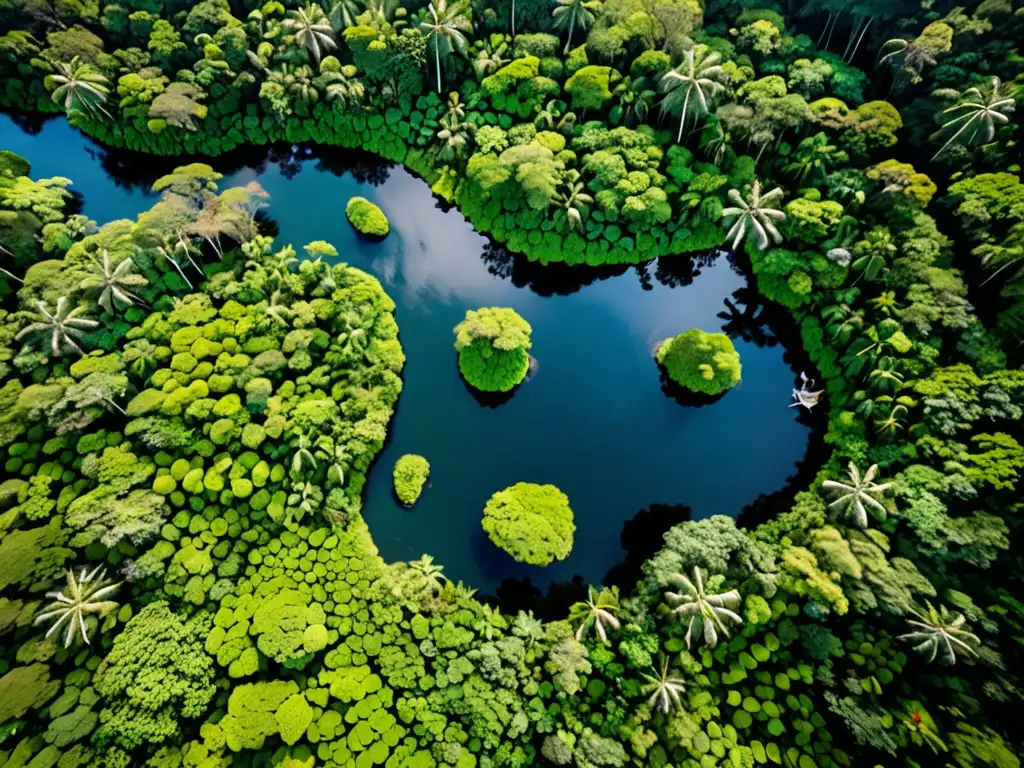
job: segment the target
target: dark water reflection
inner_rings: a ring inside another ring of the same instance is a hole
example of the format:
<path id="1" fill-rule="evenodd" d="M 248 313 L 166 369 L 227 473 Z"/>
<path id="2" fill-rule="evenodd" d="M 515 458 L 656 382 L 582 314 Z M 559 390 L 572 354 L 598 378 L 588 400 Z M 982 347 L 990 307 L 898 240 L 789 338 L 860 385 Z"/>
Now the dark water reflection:
<path id="1" fill-rule="evenodd" d="M 376 274 L 394 300 L 407 360 L 404 389 L 386 446 L 367 483 L 364 515 L 382 554 L 387 560 L 412 559 L 429 552 L 444 566 L 446 575 L 500 598 L 507 606 L 532 604 L 551 588 L 544 613 L 578 597 L 584 585 L 608 578 L 626 587 L 672 524 L 713 514 L 735 515 L 761 497 L 760 512 L 776 507 L 781 490 L 806 454 L 810 426 L 788 403 L 800 364 L 789 365 L 776 335 L 780 326 L 758 302 L 742 273 L 727 255 L 667 258 L 650 265 L 597 268 L 541 266 L 515 256 L 476 233 L 459 212 L 437 202 L 425 184 L 403 170 L 361 154 L 280 147 L 270 151 L 236 153 L 211 162 L 226 175 L 222 186 L 258 180 L 272 196 L 268 213 L 283 242 L 331 241 L 346 262 Z M 43 123 L 33 135 L 0 115 L 0 145 L 30 159 L 35 177 L 67 175 L 83 198 L 83 212 L 99 222 L 134 216 L 154 202 L 151 181 L 183 161 L 102 150 L 59 119 Z M 489 495 L 518 481 L 556 484 L 569 496 L 576 518 L 575 546 L 568 560 L 543 568 L 520 565 L 489 543 L 478 522 Z M 468 391 L 455 366 L 452 329 L 468 309 L 492 305 L 513 307 L 532 324 L 537 373 L 502 403 L 485 402 Z M 734 340 L 743 364 L 743 383 L 711 405 L 687 408 L 665 395 L 651 352 L 660 340 L 692 327 L 727 332 Z M 393 497 L 390 473 L 396 458 L 405 453 L 422 453 L 431 462 L 431 485 L 413 510 L 404 509 Z M 356 193 L 375 201 L 391 219 L 392 233 L 380 244 L 359 239 L 344 218 L 345 202 Z"/>

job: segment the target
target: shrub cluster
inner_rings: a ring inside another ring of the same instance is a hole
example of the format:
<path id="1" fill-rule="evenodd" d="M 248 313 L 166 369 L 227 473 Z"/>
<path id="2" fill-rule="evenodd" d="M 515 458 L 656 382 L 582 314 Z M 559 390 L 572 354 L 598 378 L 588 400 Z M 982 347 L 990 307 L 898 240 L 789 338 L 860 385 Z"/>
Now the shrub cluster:
<path id="1" fill-rule="evenodd" d="M 739 383 L 742 369 L 739 357 L 727 335 L 719 333 L 707 333 L 699 329 L 691 329 L 662 342 L 656 350 L 656 359 L 673 381 L 694 392 L 713 396 L 721 394 Z"/>
<path id="2" fill-rule="evenodd" d="M 387 235 L 391 229 L 387 218 L 381 209 L 375 204 L 365 198 L 356 196 L 350 199 L 346 206 L 345 212 L 349 221 L 360 233 L 369 237 L 381 238 Z"/>
<path id="3" fill-rule="evenodd" d="M 467 311 L 465 319 L 454 328 L 456 336 L 455 347 L 458 352 L 458 362 L 460 371 L 467 382 L 476 389 L 487 392 L 508 392 L 524 380 L 530 369 L 531 325 L 512 309 L 493 307 Z"/>
<path id="4" fill-rule="evenodd" d="M 412 454 L 402 455 L 396 462 L 393 471 L 393 480 L 395 492 L 401 502 L 410 508 L 418 500 L 429 476 L 430 468 L 429 462 L 423 456 Z"/>
<path id="5" fill-rule="evenodd" d="M 509 553 L 515 560 L 533 565 L 549 565 L 552 561 L 565 559 L 572 550 L 574 532 L 576 528 L 567 496 L 554 486 L 520 482 L 492 495 L 485 507 L 481 525 L 494 544 Z"/>

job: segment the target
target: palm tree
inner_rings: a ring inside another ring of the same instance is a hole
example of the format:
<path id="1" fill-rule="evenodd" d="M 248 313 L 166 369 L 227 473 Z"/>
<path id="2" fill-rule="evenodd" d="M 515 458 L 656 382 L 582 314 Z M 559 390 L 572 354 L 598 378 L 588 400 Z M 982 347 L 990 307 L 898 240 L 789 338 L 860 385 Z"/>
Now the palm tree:
<path id="1" fill-rule="evenodd" d="M 454 0 L 450 6 L 446 0 L 433 0 L 428 7 L 429 19 L 420 23 L 419 28 L 427 39 L 428 49 L 432 45 L 434 49 L 438 94 L 442 90 L 441 71 L 442 57 L 446 58 L 456 52 L 464 53 L 468 45 L 467 33 L 472 31 L 472 24 L 466 13 L 465 7 L 460 0 Z"/>
<path id="2" fill-rule="evenodd" d="M 190 290 L 194 286 L 185 274 L 183 266 L 178 260 L 178 254 L 183 251 L 187 257 L 187 247 L 180 241 L 171 247 L 167 247 L 163 245 L 155 247 L 156 252 L 170 263 L 189 287 Z M 187 260 L 191 261 L 190 256 Z"/>
<path id="3" fill-rule="evenodd" d="M 528 611 L 520 610 L 511 624 L 511 633 L 522 640 L 527 650 L 531 650 L 536 644 L 545 638 L 546 631 L 543 622 L 535 617 L 532 610 Z"/>
<path id="4" fill-rule="evenodd" d="M 334 50 L 338 47 L 333 36 L 333 30 L 324 13 L 323 9 L 317 5 L 309 4 L 304 7 L 289 11 L 289 18 L 284 21 L 282 26 L 288 31 L 293 33 L 296 41 L 307 48 L 318 65 L 323 52 Z"/>
<path id="5" fill-rule="evenodd" d="M 140 288 L 149 284 L 143 276 L 132 273 L 135 265 L 131 257 L 125 258 L 111 270 L 109 252 L 104 248 L 101 260 L 96 266 L 94 273 L 83 279 L 79 285 L 80 289 L 88 291 L 99 291 L 97 302 L 105 311 L 112 314 L 119 303 L 131 306 L 137 301 L 143 301 L 131 291 L 130 288 Z"/>
<path id="6" fill-rule="evenodd" d="M 649 693 L 648 706 L 653 707 L 656 712 L 660 711 L 666 714 L 670 712 L 672 708 L 681 706 L 680 696 L 684 689 L 684 682 L 680 677 L 669 676 L 669 657 L 665 655 L 660 675 L 655 667 L 651 667 L 653 675 L 643 673 L 643 677 L 646 681 L 641 690 L 644 695 Z"/>
<path id="7" fill-rule="evenodd" d="M 645 77 L 633 77 L 628 76 L 613 90 L 613 99 L 615 103 L 610 114 L 610 118 L 614 124 L 630 127 L 636 122 L 646 122 L 650 107 L 656 97 L 656 92 L 649 87 L 649 80 Z"/>
<path id="8" fill-rule="evenodd" d="M 981 642 L 978 637 L 964 628 L 965 620 L 962 614 L 953 614 L 942 605 L 937 611 L 927 600 L 925 613 L 912 612 L 918 619 L 906 621 L 914 630 L 897 638 L 915 643 L 914 650 L 926 656 L 927 663 L 933 662 L 942 650 L 944 663 L 955 664 L 957 649 L 969 655 L 977 656 L 977 647 Z"/>
<path id="9" fill-rule="evenodd" d="M 49 334 L 52 357 L 58 357 L 66 353 L 75 352 L 80 355 L 84 353 L 76 341 L 82 341 L 86 331 L 99 327 L 100 323 L 79 316 L 85 309 L 84 305 L 72 308 L 67 296 L 58 297 L 54 312 L 50 313 L 44 301 L 37 300 L 37 310 L 33 322 L 24 328 L 15 336 L 16 341 L 31 334 Z"/>
<path id="10" fill-rule="evenodd" d="M 740 593 L 735 589 L 719 594 L 707 594 L 704 581 L 705 577 L 701 569 L 695 565 L 693 572 L 695 578 L 691 581 L 685 574 L 673 574 L 667 578 L 667 582 L 681 585 L 682 593 L 670 592 L 665 593 L 672 615 L 681 616 L 689 616 L 689 624 L 685 639 L 688 648 L 691 648 L 692 632 L 699 619 L 702 624 L 704 643 L 712 649 L 717 645 L 719 631 L 728 637 L 728 623 L 741 624 L 743 619 L 734 611 L 740 607 L 742 600 Z"/>
<path id="11" fill-rule="evenodd" d="M 447 579 L 443 574 L 443 567 L 434 564 L 432 556 L 424 554 L 419 560 L 409 562 L 409 569 L 421 575 L 425 580 L 428 586 L 433 590 L 438 590 Z"/>
<path id="12" fill-rule="evenodd" d="M 681 141 L 685 124 L 689 113 L 693 111 L 695 119 L 709 113 L 709 99 L 725 86 L 720 81 L 726 76 L 719 62 L 721 58 L 719 53 L 709 51 L 706 46 L 699 45 L 685 52 L 683 63 L 674 69 L 666 72 L 660 80 L 660 88 L 665 94 L 662 104 L 662 112 L 680 112 L 680 120 L 676 143 Z"/>
<path id="13" fill-rule="evenodd" d="M 904 429 L 903 423 L 908 412 L 906 406 L 902 404 L 895 404 L 891 408 L 888 414 L 884 419 L 876 420 L 875 423 L 877 432 L 892 437 L 898 432 Z"/>
<path id="14" fill-rule="evenodd" d="M 940 22 L 928 25 L 914 40 L 899 38 L 888 39 L 879 49 L 878 65 L 889 65 L 893 70 L 895 79 L 902 73 L 909 74 L 911 82 L 919 82 L 925 65 L 932 66 L 936 65 L 938 55 L 949 50 L 953 31 L 946 25 Z M 943 33 L 943 30 L 950 35 L 947 39 Z M 902 65 L 901 71 L 896 68 L 898 64 Z"/>
<path id="15" fill-rule="evenodd" d="M 311 450 L 313 446 L 313 442 L 306 433 L 299 433 L 295 445 L 295 450 L 293 454 L 291 467 L 293 475 L 301 475 L 304 466 L 309 465 L 312 471 L 316 471 L 317 463 L 315 458 Z"/>
<path id="16" fill-rule="evenodd" d="M 289 321 L 294 314 L 288 302 L 282 298 L 280 289 L 276 289 L 272 293 L 265 310 L 266 315 L 275 323 L 279 326 L 285 328 L 289 327 Z"/>
<path id="17" fill-rule="evenodd" d="M 1009 123 L 1009 115 L 1014 111 L 1015 99 L 1004 95 L 999 77 L 992 77 L 989 87 L 984 90 L 978 87 L 972 87 L 960 92 L 950 89 L 942 89 L 935 91 L 933 95 L 956 99 L 957 103 L 945 110 L 943 114 L 956 115 L 937 132 L 932 137 L 936 137 L 949 129 L 956 129 L 953 134 L 932 158 L 933 161 L 959 139 L 971 144 L 980 134 L 983 144 L 990 143 L 994 138 L 997 126 Z"/>
<path id="18" fill-rule="evenodd" d="M 898 361 L 882 361 L 878 367 L 871 371 L 869 375 L 869 380 L 871 388 L 878 391 L 887 392 L 897 392 L 905 386 L 905 376 L 897 370 Z"/>
<path id="19" fill-rule="evenodd" d="M 327 472 L 327 481 L 339 487 L 344 486 L 345 476 L 345 465 L 348 460 L 344 445 L 336 445 L 333 452 L 333 460 Z"/>
<path id="20" fill-rule="evenodd" d="M 356 18 L 363 10 L 362 4 L 356 0 L 333 0 L 328 7 L 325 7 L 329 21 L 334 32 L 338 32 L 342 31 L 346 28 L 357 24 Z"/>
<path id="21" fill-rule="evenodd" d="M 761 251 L 769 245 L 769 238 L 777 244 L 781 243 L 783 238 L 775 226 L 774 221 L 784 221 L 787 216 L 772 203 L 783 196 L 782 188 L 776 187 L 762 196 L 759 179 L 754 181 L 749 202 L 744 200 L 738 189 L 730 189 L 728 196 L 737 206 L 723 209 L 722 218 L 737 217 L 726 235 L 726 241 L 732 241 L 731 249 L 735 251 L 739 244 L 750 231 L 756 239 L 756 247 Z"/>
<path id="22" fill-rule="evenodd" d="M 48 592 L 46 596 L 54 601 L 48 605 L 44 611 L 35 618 L 33 625 L 54 621 L 44 637 L 49 638 L 67 622 L 64 647 L 70 647 L 76 631 L 80 631 L 83 642 L 89 643 L 85 621 L 85 617 L 90 614 L 105 614 L 117 607 L 118 603 L 105 599 L 115 594 L 121 583 L 111 584 L 105 579 L 105 570 L 101 565 L 89 572 L 83 567 L 77 578 L 70 568 L 67 573 L 67 586 L 64 590 Z"/>
<path id="23" fill-rule="evenodd" d="M 863 476 L 852 460 L 848 467 L 848 483 L 829 480 L 822 482 L 822 489 L 839 495 L 828 507 L 849 518 L 858 527 L 864 530 L 868 525 L 868 508 L 880 515 L 884 515 L 886 511 L 884 505 L 875 497 L 893 487 L 894 483 L 875 484 L 874 480 L 878 471 L 878 464 L 873 464 Z"/>
<path id="24" fill-rule="evenodd" d="M 439 154 L 442 160 L 449 161 L 461 159 L 464 151 L 472 136 L 475 127 L 472 123 L 461 121 L 451 112 L 442 117 L 440 123 L 441 129 L 437 134 L 437 138 L 442 141 Z"/>
<path id="25" fill-rule="evenodd" d="M 847 154 L 834 145 L 830 144 L 827 136 L 820 132 L 813 136 L 803 139 L 797 147 L 794 153 L 794 160 L 785 166 L 783 170 L 794 177 L 799 184 L 803 184 L 809 179 L 820 181 L 824 181 L 830 167 L 838 163 L 845 163 L 848 159 Z"/>
<path id="26" fill-rule="evenodd" d="M 570 231 L 582 226 L 582 206 L 592 204 L 593 200 L 592 196 L 584 192 L 585 186 L 580 180 L 580 175 L 577 170 L 573 169 L 564 174 L 560 188 L 551 199 L 552 204 L 564 209 Z"/>
<path id="27" fill-rule="evenodd" d="M 478 53 L 472 63 L 474 71 L 477 76 L 481 80 L 501 67 L 507 62 L 504 56 L 508 49 L 507 43 L 503 42 L 496 46 L 486 42 Z"/>
<path id="28" fill-rule="evenodd" d="M 110 116 L 103 107 L 109 93 L 109 80 L 92 65 L 80 63 L 79 57 L 75 55 L 70 62 L 60 62 L 55 65 L 56 72 L 47 76 L 44 81 L 47 88 L 52 88 L 52 100 L 62 107 L 68 116 L 75 112 L 81 112 L 92 117 L 98 112 L 108 117 Z"/>
<path id="29" fill-rule="evenodd" d="M 574 603 L 570 609 L 568 619 L 570 623 L 579 625 L 575 635 L 576 639 L 580 641 L 592 626 L 603 644 L 609 644 L 608 633 L 610 629 L 620 629 L 620 623 L 614 614 L 619 610 L 618 592 L 616 587 L 603 589 L 596 596 L 592 587 L 588 587 L 588 600 Z"/>
<path id="30" fill-rule="evenodd" d="M 574 30 L 578 25 L 581 30 L 586 31 L 596 21 L 594 12 L 600 8 L 600 3 L 593 0 L 557 0 L 557 4 L 553 11 L 554 25 L 557 30 L 568 26 L 568 36 L 564 54 L 569 55 Z"/>

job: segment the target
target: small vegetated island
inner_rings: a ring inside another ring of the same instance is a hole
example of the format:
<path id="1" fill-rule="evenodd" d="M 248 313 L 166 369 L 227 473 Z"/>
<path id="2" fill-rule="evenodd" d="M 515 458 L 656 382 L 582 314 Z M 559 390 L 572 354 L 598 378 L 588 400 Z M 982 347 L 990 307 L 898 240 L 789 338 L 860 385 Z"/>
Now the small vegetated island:
<path id="1" fill-rule="evenodd" d="M 486 504 L 481 525 L 492 542 L 519 562 L 541 566 L 566 558 L 571 552 L 575 527 L 574 518 L 567 496 L 554 486 L 520 482 L 494 494 Z"/>
<path id="2" fill-rule="evenodd" d="M 466 382 L 476 389 L 485 392 L 508 392 L 521 383 L 529 372 L 532 328 L 529 323 L 511 308 L 490 307 L 467 311 L 465 319 L 455 327 L 455 348 L 458 352 L 458 363 L 460 371 Z"/>
<path id="3" fill-rule="evenodd" d="M 414 505 L 420 496 L 429 476 L 430 468 L 429 462 L 422 456 L 414 454 L 407 454 L 402 456 L 397 460 L 393 470 L 393 480 L 395 492 L 401 502 L 408 507 Z"/>
<path id="4" fill-rule="evenodd" d="M 739 356 L 728 336 L 721 333 L 707 333 L 699 329 L 692 329 L 661 342 L 656 351 L 656 359 L 673 382 L 693 392 L 710 396 L 720 395 L 739 383 L 742 369 Z"/>
<path id="5" fill-rule="evenodd" d="M 390 225 L 386 216 L 379 206 L 363 197 L 357 196 L 350 199 L 345 208 L 346 216 L 355 229 L 365 236 L 375 238 L 382 238 L 390 232 Z"/>

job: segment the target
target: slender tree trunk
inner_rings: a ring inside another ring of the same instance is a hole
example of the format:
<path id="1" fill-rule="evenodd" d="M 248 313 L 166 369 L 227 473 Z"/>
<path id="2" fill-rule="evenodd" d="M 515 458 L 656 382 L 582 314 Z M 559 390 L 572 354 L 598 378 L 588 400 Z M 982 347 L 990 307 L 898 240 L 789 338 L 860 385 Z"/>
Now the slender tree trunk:
<path id="1" fill-rule="evenodd" d="M 828 37 L 825 43 L 825 49 L 828 50 L 831 41 L 832 35 L 838 22 L 840 14 L 838 12 L 833 19 L 832 26 L 829 32 Z"/>
<path id="2" fill-rule="evenodd" d="M 441 95 L 441 73 L 440 69 L 439 46 L 439 41 L 435 30 L 435 62 L 437 77 L 437 82 L 438 94 Z"/>
<path id="3" fill-rule="evenodd" d="M 855 56 L 868 29 L 873 21 L 875 17 L 873 16 L 869 18 L 869 19 L 855 45 L 849 57 L 848 62 L 852 60 Z"/>
<path id="4" fill-rule="evenodd" d="M 564 55 L 568 55 L 570 50 L 572 37 L 574 29 L 575 19 L 575 14 L 571 16 L 567 42 L 566 46 L 564 50 Z"/>
<path id="5" fill-rule="evenodd" d="M 679 132 L 677 138 L 677 143 L 681 142 L 682 134 L 688 108 L 688 103 L 691 91 L 692 91 L 692 85 L 687 91 L 681 114 Z"/>
<path id="6" fill-rule="evenodd" d="M 821 44 L 830 25 L 832 21 L 833 16 L 833 12 L 829 9 L 828 15 L 825 26 L 824 26 L 817 42 L 816 46 L 820 48 Z"/>
<path id="7" fill-rule="evenodd" d="M 846 48 L 844 50 L 843 56 L 844 62 L 853 45 L 854 39 L 860 30 L 862 21 L 861 18 L 857 17 L 856 22 L 851 31 Z"/>
<path id="8" fill-rule="evenodd" d="M 516 34 L 515 25 L 515 0 L 512 0 L 511 9 L 511 27 L 513 42 L 513 48 L 514 50 L 515 38 Z"/>

